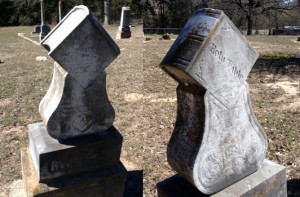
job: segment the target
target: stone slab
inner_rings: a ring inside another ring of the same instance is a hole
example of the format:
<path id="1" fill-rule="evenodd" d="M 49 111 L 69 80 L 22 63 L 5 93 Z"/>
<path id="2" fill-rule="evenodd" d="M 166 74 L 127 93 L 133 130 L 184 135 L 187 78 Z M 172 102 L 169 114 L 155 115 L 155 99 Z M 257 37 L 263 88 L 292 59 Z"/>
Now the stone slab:
<path id="1" fill-rule="evenodd" d="M 131 36 L 131 32 L 129 31 L 126 32 L 118 30 L 117 32 L 116 39 L 130 38 Z"/>
<path id="2" fill-rule="evenodd" d="M 129 27 L 130 19 L 130 14 L 131 10 L 130 7 L 122 7 L 121 15 L 120 26 L 119 25 L 119 30 L 122 30 L 122 28 L 127 27 Z"/>
<path id="3" fill-rule="evenodd" d="M 39 34 L 40 32 L 40 41 L 42 41 L 48 34 L 51 30 L 51 28 L 49 26 L 45 25 L 41 25 L 40 30 Z"/>
<path id="4" fill-rule="evenodd" d="M 81 173 L 87 171 L 94 170 L 108 166 L 118 164 L 120 157 L 122 142 L 123 138 L 117 130 L 113 126 L 104 133 L 82 137 L 64 141 L 59 141 L 51 137 L 46 130 L 42 122 L 38 123 L 32 124 L 29 125 L 29 144 L 30 150 L 37 173 L 41 182 L 46 182 L 55 178 L 70 175 Z"/>
<path id="5" fill-rule="evenodd" d="M 33 162 L 28 149 L 21 149 L 22 174 L 27 197 L 33 197 L 31 196 L 42 197 L 54 196 L 57 197 L 65 197 L 70 196 L 74 197 L 85 196 L 121 197 L 123 194 L 126 179 L 127 175 L 127 171 L 120 161 L 117 165 L 111 166 L 98 170 L 86 172 L 78 175 L 65 177 L 51 181 L 46 184 L 42 183 L 39 183 L 38 176 L 34 168 Z"/>
<path id="6" fill-rule="evenodd" d="M 287 197 L 286 172 L 285 167 L 284 167 L 266 159 L 262 166 L 259 170 L 230 186 L 210 196 L 213 197 L 240 197 L 238 196 L 247 197 L 259 196 L 268 197 Z M 180 197 L 184 196 L 195 197 L 204 197 L 209 196 L 199 191 L 192 185 L 184 179 L 180 175 L 176 175 L 157 184 L 158 197 Z"/>
<path id="7" fill-rule="evenodd" d="M 35 29 L 34 33 L 33 31 L 32 34 L 39 34 L 41 31 L 41 26 L 36 26 Z"/>
<path id="8" fill-rule="evenodd" d="M 120 25 L 117 32 L 116 39 L 130 38 L 131 36 L 130 25 L 129 27 L 130 21 L 130 14 L 131 10 L 130 7 L 122 7 L 121 17 L 120 24 Z"/>

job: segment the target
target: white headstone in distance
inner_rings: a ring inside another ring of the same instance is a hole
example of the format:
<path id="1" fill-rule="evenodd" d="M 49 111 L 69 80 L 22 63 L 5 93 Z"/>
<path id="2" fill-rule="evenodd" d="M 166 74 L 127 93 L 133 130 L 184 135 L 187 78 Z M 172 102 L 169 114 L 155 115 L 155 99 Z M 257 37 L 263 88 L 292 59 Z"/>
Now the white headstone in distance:
<path id="1" fill-rule="evenodd" d="M 125 38 L 129 38 L 131 37 L 131 33 L 129 25 L 130 23 L 130 14 L 131 10 L 130 7 L 122 7 L 121 18 L 120 22 L 120 26 L 119 26 L 116 38 L 119 39 Z"/>

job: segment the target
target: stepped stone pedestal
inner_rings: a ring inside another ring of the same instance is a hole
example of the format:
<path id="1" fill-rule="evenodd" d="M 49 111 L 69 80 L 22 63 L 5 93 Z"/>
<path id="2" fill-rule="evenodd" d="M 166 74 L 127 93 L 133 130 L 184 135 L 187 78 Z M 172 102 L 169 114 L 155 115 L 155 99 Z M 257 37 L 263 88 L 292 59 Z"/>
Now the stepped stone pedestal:
<path id="1" fill-rule="evenodd" d="M 21 150 L 22 171 L 23 179 L 27 196 L 105 196 L 123 196 L 127 172 L 125 168 L 120 161 L 120 155 L 122 143 L 122 137 L 113 126 L 107 132 L 103 133 L 60 142 L 50 136 L 42 123 L 37 123 L 29 125 L 29 132 L 30 148 Z"/>
<path id="2" fill-rule="evenodd" d="M 285 167 L 268 160 L 265 160 L 261 168 L 257 171 L 241 180 L 230 186 L 216 193 L 211 195 L 207 195 L 201 192 L 191 184 L 179 175 L 176 175 L 157 184 L 158 197 L 180 197 L 184 196 L 195 197 L 204 197 L 208 196 L 217 197 L 241 197 L 239 196 L 248 197 L 260 196 L 267 197 L 287 197 L 286 172 Z"/>

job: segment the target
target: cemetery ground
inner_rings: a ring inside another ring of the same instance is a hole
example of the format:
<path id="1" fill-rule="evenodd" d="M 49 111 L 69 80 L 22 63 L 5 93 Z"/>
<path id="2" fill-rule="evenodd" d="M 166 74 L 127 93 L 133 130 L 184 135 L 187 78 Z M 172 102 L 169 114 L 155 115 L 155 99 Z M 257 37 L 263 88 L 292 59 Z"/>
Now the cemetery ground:
<path id="1" fill-rule="evenodd" d="M 137 177 L 132 179 L 143 181 L 143 190 L 144 196 L 156 196 L 155 184 L 175 174 L 170 167 L 167 161 L 166 151 L 168 142 L 174 127 L 176 116 L 176 91 L 177 83 L 161 70 L 158 66 L 177 36 L 171 35 L 172 40 L 159 40 L 160 36 L 145 35 L 153 39 L 147 42 L 143 35 L 141 25 L 131 29 L 132 35 L 131 39 L 116 40 L 122 53 L 117 58 L 107 69 L 107 91 L 111 102 L 116 112 L 116 117 L 114 125 L 124 137 L 121 158 L 127 170 L 133 175 Z M 267 158 L 287 168 L 288 192 L 289 196 L 300 196 L 300 42 L 296 43 L 297 37 L 287 36 L 251 36 L 247 38 L 256 50 L 260 53 L 260 57 L 247 79 L 250 89 L 250 93 L 253 109 L 258 121 L 268 136 L 268 149 Z M 12 187 L 17 187 L 21 178 L 20 149 L 28 146 L 27 125 L 33 123 L 41 121 L 38 111 L 39 102 L 46 93 L 51 81 L 53 62 L 44 48 L 17 36 L 21 32 L 30 38 L 30 33 L 35 27 L 10 27 L 0 29 L 0 78 L 1 82 L 0 95 L 0 196 L 8 196 Z M 112 25 L 105 28 L 114 39 L 118 27 Z M 49 60 L 41 62 L 34 60 L 38 56 L 47 56 Z M 137 183 L 133 182 L 138 187 L 142 187 Z"/>

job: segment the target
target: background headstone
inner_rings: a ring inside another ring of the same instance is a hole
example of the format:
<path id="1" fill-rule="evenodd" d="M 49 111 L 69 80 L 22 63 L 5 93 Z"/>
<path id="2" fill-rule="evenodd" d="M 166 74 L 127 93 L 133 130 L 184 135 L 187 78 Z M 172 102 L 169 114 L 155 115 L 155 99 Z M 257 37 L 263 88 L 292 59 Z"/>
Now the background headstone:
<path id="1" fill-rule="evenodd" d="M 116 39 L 129 38 L 131 37 L 131 33 L 129 25 L 130 23 L 130 13 L 131 9 L 128 7 L 122 7 L 122 11 L 121 16 L 120 25 L 118 29 Z"/>

